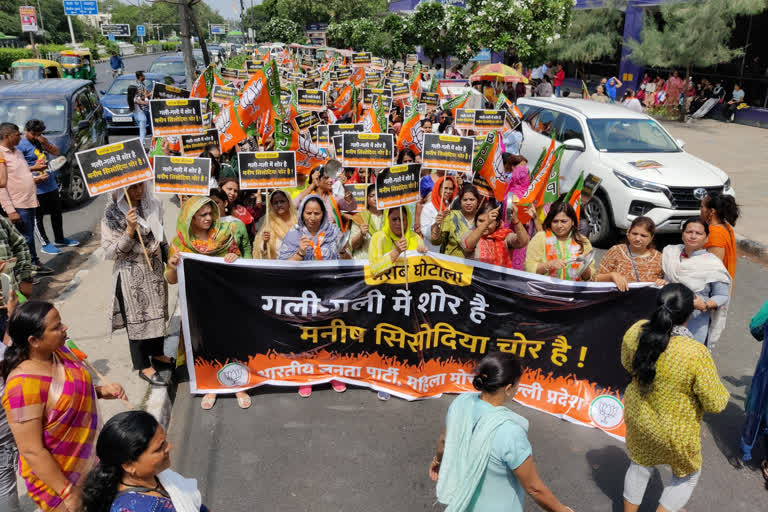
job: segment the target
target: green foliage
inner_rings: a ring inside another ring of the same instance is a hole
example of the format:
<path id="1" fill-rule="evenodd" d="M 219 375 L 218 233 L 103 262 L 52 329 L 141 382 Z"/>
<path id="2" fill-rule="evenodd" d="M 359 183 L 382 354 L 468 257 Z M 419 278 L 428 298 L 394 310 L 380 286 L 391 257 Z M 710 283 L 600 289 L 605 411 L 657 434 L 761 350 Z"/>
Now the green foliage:
<path id="1" fill-rule="evenodd" d="M 34 53 L 31 49 L 11 48 L 0 48 L 0 72 L 5 73 L 9 72 L 11 67 L 12 62 L 20 59 L 29 58 L 34 58 Z"/>
<path id="2" fill-rule="evenodd" d="M 450 54 L 452 37 L 446 38 L 444 22 L 446 17 L 446 11 L 442 3 L 436 2 L 420 3 L 410 17 L 408 22 L 409 26 L 409 32 L 417 44 L 421 45 L 424 53 L 433 61 L 438 57 L 444 54 Z"/>
<path id="3" fill-rule="evenodd" d="M 394 13 L 392 13 L 385 18 L 381 26 L 381 31 L 386 34 L 389 40 L 389 46 L 385 48 L 381 55 L 376 55 L 381 57 L 393 60 L 403 60 L 408 53 L 415 53 L 415 44 L 409 29 L 407 17 Z"/>
<path id="4" fill-rule="evenodd" d="M 243 69 L 245 61 L 249 59 L 247 55 L 238 55 L 232 58 L 231 58 L 224 62 L 223 67 L 231 68 L 236 69 Z"/>
<path id="5" fill-rule="evenodd" d="M 595 62 L 605 57 L 615 56 L 622 41 L 620 29 L 622 24 L 623 14 L 618 8 L 612 8 L 582 9 L 573 12 L 568 29 L 558 37 L 553 37 L 548 49 L 548 56 L 554 60 L 583 64 Z"/>
<path id="6" fill-rule="evenodd" d="M 82 41 L 81 46 L 89 49 L 93 59 L 96 60 L 108 56 L 106 55 L 101 55 L 97 47 L 97 43 L 94 41 Z"/>
<path id="7" fill-rule="evenodd" d="M 467 28 L 467 36 L 475 48 L 486 48 L 498 52 L 503 51 L 513 54 L 526 63 L 538 63 L 544 58 L 547 45 L 552 41 L 556 34 L 563 31 L 568 24 L 574 0 L 539 0 L 522 2 L 518 0 L 466 0 L 467 10 L 473 13 L 470 24 Z"/>
<path id="8" fill-rule="evenodd" d="M 289 19 L 281 18 L 277 17 L 270 20 L 263 28 L 261 32 L 262 38 L 266 41 L 272 42 L 293 43 L 303 43 L 307 40 L 303 29 L 295 22 Z"/>
<path id="9" fill-rule="evenodd" d="M 332 47 L 345 49 L 353 45 L 351 44 L 355 27 L 353 22 L 347 21 L 345 22 L 333 22 L 329 24 L 327 31 L 328 44 Z"/>
<path id="10" fill-rule="evenodd" d="M 684 67 L 689 71 L 692 66 L 707 67 L 729 61 L 743 54 L 743 49 L 732 49 L 728 45 L 733 29 L 736 16 L 758 13 L 765 9 L 765 0 L 696 0 L 691 2 L 663 4 L 660 8 L 664 25 L 660 28 L 652 17 L 646 17 L 641 36 L 642 41 L 631 40 L 625 41 L 631 50 L 631 59 L 638 64 L 662 67 Z"/>
<path id="11" fill-rule="evenodd" d="M 64 45 L 50 44 L 38 44 L 37 47 L 40 54 L 41 58 L 45 58 L 48 53 L 57 53 L 68 49 L 68 47 Z"/>

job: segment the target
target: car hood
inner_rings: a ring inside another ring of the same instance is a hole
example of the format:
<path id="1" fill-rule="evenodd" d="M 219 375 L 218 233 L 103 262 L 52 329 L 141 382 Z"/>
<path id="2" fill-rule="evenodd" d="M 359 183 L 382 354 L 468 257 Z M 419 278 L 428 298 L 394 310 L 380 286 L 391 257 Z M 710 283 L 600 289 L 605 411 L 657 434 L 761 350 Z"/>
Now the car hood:
<path id="1" fill-rule="evenodd" d="M 127 97 L 126 95 L 113 95 L 104 95 L 101 99 L 101 104 L 105 107 L 110 109 L 121 108 L 128 108 Z"/>
<path id="2" fill-rule="evenodd" d="M 633 177 L 672 187 L 711 187 L 723 185 L 728 177 L 726 173 L 718 168 L 684 151 L 670 153 L 600 153 L 600 160 L 608 167 Z"/>

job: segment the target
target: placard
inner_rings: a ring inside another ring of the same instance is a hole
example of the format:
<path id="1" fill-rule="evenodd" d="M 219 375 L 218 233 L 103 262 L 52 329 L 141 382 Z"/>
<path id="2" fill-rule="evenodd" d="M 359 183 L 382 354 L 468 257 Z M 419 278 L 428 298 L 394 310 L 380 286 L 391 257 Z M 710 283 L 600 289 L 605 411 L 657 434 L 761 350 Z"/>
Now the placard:
<path id="1" fill-rule="evenodd" d="M 317 89 L 317 84 L 316 80 L 305 77 L 301 79 L 294 82 L 297 89 Z"/>
<path id="2" fill-rule="evenodd" d="M 365 85 L 371 87 L 376 87 L 382 79 L 382 71 L 376 71 L 374 72 L 366 73 Z"/>
<path id="3" fill-rule="evenodd" d="M 219 85 L 214 85 L 213 87 L 211 99 L 216 103 L 222 105 L 226 105 L 231 101 L 238 96 L 238 89 L 234 87 L 230 87 Z"/>
<path id="4" fill-rule="evenodd" d="M 94 197 L 98 195 L 152 179 L 153 173 L 142 142 L 139 138 L 135 138 L 76 153 L 76 158 L 90 197 Z"/>
<path id="5" fill-rule="evenodd" d="M 505 110 L 477 110 L 475 113 L 475 118 L 474 122 L 476 131 L 486 132 L 496 130 L 504 130 L 505 114 Z"/>
<path id="6" fill-rule="evenodd" d="M 419 102 L 431 106 L 437 106 L 439 103 L 439 99 L 440 97 L 438 93 L 428 92 L 422 92 L 419 99 Z"/>
<path id="7" fill-rule="evenodd" d="M 361 67 L 370 65 L 372 61 L 372 56 L 370 52 L 358 52 L 352 54 L 351 59 L 351 65 L 355 67 Z"/>
<path id="8" fill-rule="evenodd" d="M 406 66 L 413 66 L 417 64 L 418 62 L 418 55 L 416 54 L 407 54 L 405 62 Z"/>
<path id="9" fill-rule="evenodd" d="M 365 130 L 363 124 L 333 124 L 329 126 L 329 139 L 333 146 L 335 155 L 337 159 L 341 160 L 343 148 L 343 142 L 342 137 L 344 133 L 361 133 Z"/>
<path id="10" fill-rule="evenodd" d="M 182 99 L 190 97 L 190 91 L 166 84 L 161 82 L 155 82 L 152 91 L 152 99 Z"/>
<path id="11" fill-rule="evenodd" d="M 393 83 L 391 87 L 392 89 L 392 96 L 395 100 L 399 100 L 408 98 L 411 94 L 410 88 L 407 82 L 399 82 L 397 83 Z"/>
<path id="12" fill-rule="evenodd" d="M 244 62 L 245 71 L 250 75 L 255 74 L 264 67 L 266 61 L 262 60 L 248 60 Z"/>
<path id="13" fill-rule="evenodd" d="M 393 70 L 388 73 L 388 79 L 394 82 L 404 82 L 406 79 L 406 74 L 402 71 L 397 71 Z"/>
<path id="14" fill-rule="evenodd" d="M 208 129 L 204 134 L 186 135 L 181 136 L 181 148 L 183 156 L 198 156 L 203 152 L 206 146 L 213 144 L 219 147 L 219 137 L 218 130 L 214 128 L 215 129 Z"/>
<path id="15" fill-rule="evenodd" d="M 388 87 L 386 88 L 363 88 L 363 104 L 366 109 L 372 104 L 374 95 L 378 95 L 387 98 L 392 98 L 392 89 Z"/>
<path id="16" fill-rule="evenodd" d="M 356 207 L 350 210 L 348 209 L 342 210 L 347 213 L 357 213 L 363 211 L 367 206 L 367 194 L 368 184 L 362 183 L 364 184 L 354 184 L 344 185 L 345 195 L 345 200 L 348 195 L 351 195 Z"/>
<path id="17" fill-rule="evenodd" d="M 222 67 L 219 73 L 219 74 L 221 78 L 232 79 L 237 79 L 239 76 L 238 70 L 234 68 L 230 68 Z"/>
<path id="18" fill-rule="evenodd" d="M 307 130 L 311 127 L 318 124 L 322 121 L 316 112 L 300 112 L 295 118 L 296 123 L 299 130 L 303 132 Z"/>
<path id="19" fill-rule="evenodd" d="M 331 141 L 329 135 L 329 125 L 321 124 L 309 128 L 309 132 L 311 137 L 312 142 L 316 144 L 320 149 L 326 149 L 330 148 Z"/>
<path id="20" fill-rule="evenodd" d="M 326 106 L 326 92 L 320 89 L 297 89 L 297 103 L 300 111 L 312 111 L 317 112 L 325 110 Z"/>
<path id="21" fill-rule="evenodd" d="M 393 208 L 406 205 L 417 202 L 420 198 L 419 188 L 420 178 L 421 164 L 411 163 L 390 167 L 378 172 L 376 178 L 376 201 L 378 209 Z"/>
<path id="22" fill-rule="evenodd" d="M 455 128 L 459 129 L 463 129 L 470 130 L 474 129 L 475 123 L 475 117 L 476 110 L 472 109 L 457 109 L 454 124 Z"/>
<path id="23" fill-rule="evenodd" d="M 347 133 L 343 135 L 342 163 L 344 167 L 366 167 L 385 168 L 392 165 L 394 156 L 393 142 L 393 138 L 392 134 L 375 133 Z"/>
<path id="24" fill-rule="evenodd" d="M 385 67 L 385 63 L 384 59 L 377 57 L 372 57 L 370 67 L 375 70 L 383 70 Z"/>
<path id="25" fill-rule="evenodd" d="M 244 152 L 238 153 L 238 160 L 240 173 L 240 190 L 266 188 L 284 188 L 297 186 L 296 165 L 296 156 L 295 151 L 281 151 L 279 152 Z"/>
<path id="26" fill-rule="evenodd" d="M 160 193 L 198 195 L 208 195 L 210 191 L 211 158 L 196 158 L 185 156 L 181 157 L 171 156 L 154 156 L 154 193 Z"/>
<path id="27" fill-rule="evenodd" d="M 153 137 L 160 137 L 172 135 L 200 134 L 203 130 L 203 119 L 201 103 L 201 99 L 172 99 L 166 100 L 154 99 L 150 102 L 150 116 Z"/>
<path id="28" fill-rule="evenodd" d="M 351 77 L 353 73 L 352 69 L 349 67 L 340 67 L 336 69 L 337 73 L 337 80 L 340 81 L 345 80 Z"/>
<path id="29" fill-rule="evenodd" d="M 433 134 L 424 134 L 424 146 L 422 160 L 422 165 L 427 168 L 468 172 L 472 172 L 472 161 L 474 145 L 474 139 L 471 137 L 463 137 L 447 135 Z"/>

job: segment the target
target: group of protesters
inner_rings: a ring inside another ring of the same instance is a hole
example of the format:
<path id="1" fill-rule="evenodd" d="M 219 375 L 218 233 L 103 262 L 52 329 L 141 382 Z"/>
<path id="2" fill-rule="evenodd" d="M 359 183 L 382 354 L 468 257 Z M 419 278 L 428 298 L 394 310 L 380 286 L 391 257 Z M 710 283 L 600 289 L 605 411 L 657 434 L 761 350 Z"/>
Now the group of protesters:
<path id="1" fill-rule="evenodd" d="M 654 249 L 655 224 L 649 217 L 636 217 L 623 239 L 596 264 L 580 210 L 563 198 L 539 207 L 519 201 L 531 187 L 531 173 L 520 151 L 520 127 L 508 125 L 503 135 L 505 195 L 500 201 L 474 184 L 467 173 L 422 168 L 418 203 L 381 210 L 376 202 L 375 168 L 339 169 L 340 163 L 328 158 L 299 176 L 297 187 L 269 190 L 240 190 L 237 152 L 273 148 L 271 137 L 248 137 L 224 154 L 216 144 L 206 147 L 202 155 L 213 160 L 210 194 L 182 198 L 175 228 L 163 225 L 163 205 L 145 181 L 109 195 L 101 226 L 104 256 L 114 261 L 111 289 L 111 329 L 127 329 L 130 358 L 138 376 L 153 386 L 169 385 L 160 370 L 183 365 L 183 349 L 173 358 L 163 353 L 163 339 L 168 318 L 168 284 L 178 283 L 181 254 L 201 254 L 232 263 L 239 259 L 280 260 L 296 265 L 312 261 L 365 260 L 375 275 L 402 264 L 407 251 L 439 253 L 497 267 L 500 271 L 527 272 L 559 280 L 608 282 L 624 293 L 632 283 L 652 283 L 661 287 L 654 315 L 633 325 L 622 340 L 621 363 L 633 379 L 624 396 L 630 466 L 624 484 L 625 511 L 638 509 L 654 465 L 671 465 L 675 477 L 661 496 L 659 510 L 680 511 L 698 483 L 702 462 L 699 430 L 703 413 L 723 411 L 729 396 L 718 376 L 710 351 L 722 334 L 736 270 L 735 226 L 740 210 L 732 197 L 713 192 L 701 200 L 701 216 L 684 221 L 681 244 Z M 100 434 L 96 398 L 119 399 L 126 397 L 120 385 L 94 386 L 88 370 L 66 345 L 67 330 L 57 310 L 49 303 L 33 300 L 21 305 L 7 299 L 8 323 L 0 372 L 5 386 L 0 434 L 0 505 L 9 488 L 18 445 L 19 470 L 32 500 L 43 510 L 89 511 L 206 510 L 195 482 L 170 471 L 169 446 L 163 429 L 151 415 L 133 410 L 109 419 Z M 437 483 L 438 499 L 452 510 L 522 510 L 526 491 L 545 511 L 573 511 L 558 500 L 538 476 L 527 436 L 528 420 L 504 407 L 515 396 L 524 367 L 514 354 L 489 354 L 476 367 L 473 384 L 478 392 L 463 395 L 452 402 L 429 474 Z M 742 440 L 742 462 L 748 462 L 758 433 L 767 433 L 768 352 L 763 351 Z M 31 278 L 31 252 L 14 226 L 0 216 L 0 249 L 19 258 L 13 274 L 22 282 Z M 455 133 L 452 110 L 429 109 L 420 122 L 424 132 Z M 5 162 L 0 162 L 0 187 L 6 178 L 5 167 L 19 157 L 5 141 L 19 135 L 4 131 L 0 125 Z M 768 303 L 752 323 L 755 337 L 768 337 Z M 417 150 L 397 144 L 395 158 L 398 163 L 422 162 Z M 394 107 L 384 128 L 399 137 L 405 111 Z M 367 184 L 365 205 L 359 210 L 344 184 Z M 175 154 L 178 140 L 157 139 L 153 154 Z M 251 407 L 251 395 L 239 391 L 235 396 L 240 409 Z M 206 394 L 200 404 L 206 410 L 215 406 L 216 394 Z M 299 395 L 309 398 L 312 386 L 300 386 Z M 347 389 L 343 382 L 330 382 L 336 393 Z M 768 461 L 762 463 L 768 479 Z"/>

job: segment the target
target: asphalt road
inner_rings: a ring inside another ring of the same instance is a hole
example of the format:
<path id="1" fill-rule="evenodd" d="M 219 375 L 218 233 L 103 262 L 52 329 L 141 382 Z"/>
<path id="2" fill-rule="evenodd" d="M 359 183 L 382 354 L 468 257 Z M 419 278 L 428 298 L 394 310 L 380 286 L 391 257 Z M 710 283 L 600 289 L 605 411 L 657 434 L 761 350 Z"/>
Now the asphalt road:
<path id="1" fill-rule="evenodd" d="M 276 509 L 282 512 L 307 511 L 407 511 L 436 510 L 434 487 L 426 472 L 452 396 L 415 402 L 394 399 L 383 403 L 368 389 L 351 389 L 339 395 L 326 386 L 318 387 L 309 399 L 301 399 L 295 391 L 267 387 L 254 390 L 252 408 L 241 411 L 233 398 L 220 398 L 212 411 L 201 411 L 199 397 L 191 397 L 185 384 L 178 391 L 171 418 L 170 436 L 174 469 L 198 480 L 205 503 L 214 510 Z M 727 329 L 714 355 L 721 375 L 733 397 L 723 414 L 706 416 L 702 430 L 704 469 L 687 511 L 752 511 L 765 509 L 766 491 L 760 474 L 748 469 L 738 472 L 728 465 L 725 457 L 737 449 L 745 398 L 760 347 L 748 334 L 746 323 L 768 297 L 768 284 L 764 267 L 741 257 L 737 274 L 734 301 L 730 308 Z M 629 462 L 624 445 L 599 431 L 574 425 L 529 408 L 513 407 L 530 421 L 529 435 L 539 472 L 558 498 L 577 511 L 622 511 L 623 478 Z M 641 512 L 654 511 L 663 486 L 659 474 L 652 479 Z M 539 510 L 529 499 L 525 510 Z M 756 447 L 755 458 L 760 459 L 762 447 Z M 661 473 L 666 480 L 671 476 L 667 470 Z"/>

